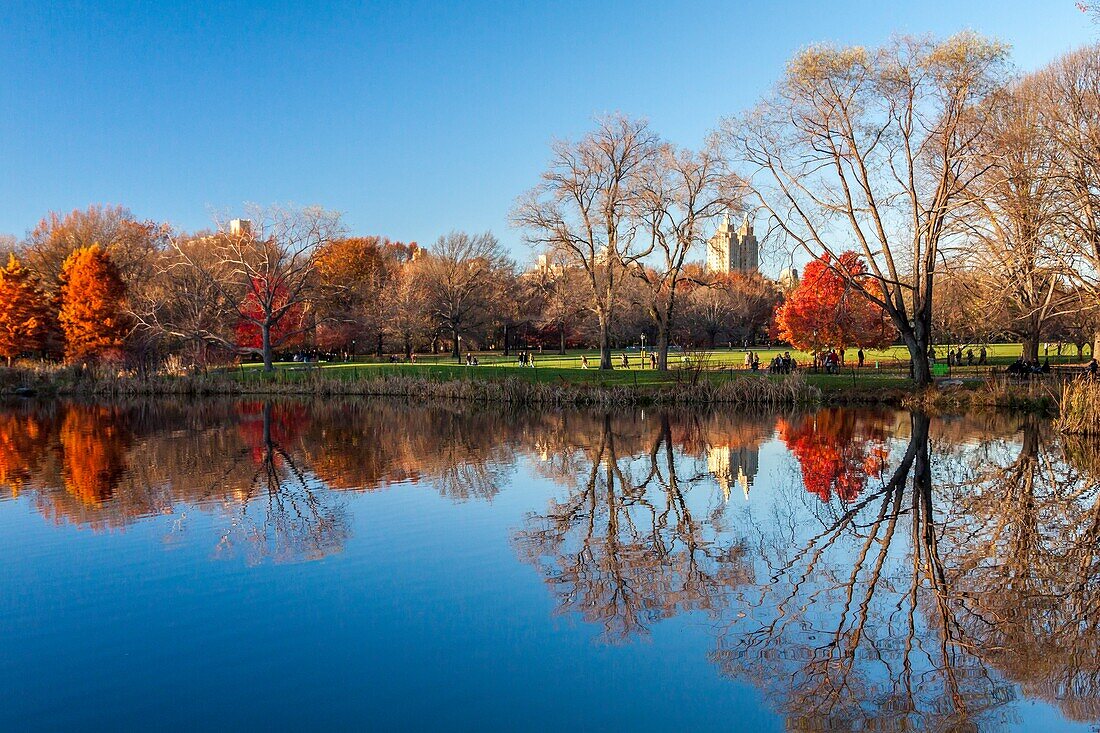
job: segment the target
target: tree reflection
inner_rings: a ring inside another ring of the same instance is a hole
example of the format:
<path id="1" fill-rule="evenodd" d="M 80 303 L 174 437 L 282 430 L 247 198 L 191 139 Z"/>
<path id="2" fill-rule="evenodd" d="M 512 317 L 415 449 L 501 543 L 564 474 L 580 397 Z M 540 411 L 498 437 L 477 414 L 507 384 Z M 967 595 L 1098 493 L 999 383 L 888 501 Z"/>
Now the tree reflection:
<path id="1" fill-rule="evenodd" d="M 881 415 L 850 409 L 828 408 L 809 415 L 778 420 L 778 434 L 800 465 L 806 490 L 816 495 L 823 501 L 828 501 L 835 495 L 845 502 L 855 501 L 866 485 L 868 478 L 878 478 L 883 469 L 888 455 Z"/>
<path id="2" fill-rule="evenodd" d="M 570 484 L 568 496 L 551 502 L 545 513 L 531 513 L 513 539 L 521 556 L 541 571 L 562 612 L 577 611 L 588 621 L 602 625 L 606 640 L 619 641 L 647 633 L 652 622 L 689 611 L 703 611 L 715 616 L 723 609 L 728 589 L 752 580 L 750 568 L 743 560 L 744 546 L 721 536 L 706 518 L 700 518 L 688 499 L 691 483 L 682 479 L 668 414 L 660 416 L 647 452 L 638 457 L 620 448 L 624 437 L 610 414 L 604 414 L 587 435 L 578 435 L 575 421 L 570 427 L 575 443 L 584 446 L 584 471 L 575 472 L 575 464 L 564 460 L 558 467 L 559 479 Z M 625 424 L 627 431 L 637 426 Z"/>
<path id="3" fill-rule="evenodd" d="M 950 562 L 945 569 L 945 580 L 955 588 L 960 629 L 970 645 L 982 650 L 982 656 L 1029 694 L 1057 704 L 1070 719 L 1100 720 L 1100 482 L 1094 472 L 1097 446 L 1072 439 L 1063 445 L 1068 461 L 1062 461 L 1048 427 L 1033 417 L 1024 422 L 1019 452 L 1013 461 L 999 461 L 995 454 L 1005 447 L 994 444 L 970 457 L 950 494 L 953 520 L 944 526 L 944 545 L 950 544 Z"/>
<path id="4" fill-rule="evenodd" d="M 0 410 L 0 490 L 11 497 L 18 496 L 23 488 L 27 486 L 41 469 L 47 457 L 48 445 L 47 436 L 51 430 L 50 417 L 44 410 L 20 408 L 14 405 Z"/>
<path id="5" fill-rule="evenodd" d="M 344 507 L 331 501 L 331 495 L 318 490 L 283 445 L 297 433 L 305 414 L 299 409 L 266 401 L 259 406 L 251 405 L 241 406 L 246 418 L 239 423 L 248 443 L 248 454 L 256 466 L 242 500 L 235 503 L 229 523 L 218 541 L 216 554 L 231 555 L 242 552 L 251 565 L 270 559 L 280 562 L 317 559 L 342 550 L 350 531 Z"/>

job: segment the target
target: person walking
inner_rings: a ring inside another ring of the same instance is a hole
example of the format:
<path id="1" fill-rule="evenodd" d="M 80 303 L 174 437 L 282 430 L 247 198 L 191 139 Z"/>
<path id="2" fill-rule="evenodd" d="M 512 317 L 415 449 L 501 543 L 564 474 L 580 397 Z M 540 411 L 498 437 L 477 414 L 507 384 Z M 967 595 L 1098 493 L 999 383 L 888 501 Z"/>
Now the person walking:
<path id="1" fill-rule="evenodd" d="M 980 347 L 978 365 L 981 366 L 987 364 L 987 350 L 984 344 Z"/>
<path id="2" fill-rule="evenodd" d="M 864 365 L 865 359 L 865 354 L 861 347 L 857 352 L 857 363 L 858 361 L 857 367 L 861 369 Z"/>
<path id="3" fill-rule="evenodd" d="M 581 369 L 589 369 L 589 363 L 586 355 L 582 354 L 581 359 Z"/>

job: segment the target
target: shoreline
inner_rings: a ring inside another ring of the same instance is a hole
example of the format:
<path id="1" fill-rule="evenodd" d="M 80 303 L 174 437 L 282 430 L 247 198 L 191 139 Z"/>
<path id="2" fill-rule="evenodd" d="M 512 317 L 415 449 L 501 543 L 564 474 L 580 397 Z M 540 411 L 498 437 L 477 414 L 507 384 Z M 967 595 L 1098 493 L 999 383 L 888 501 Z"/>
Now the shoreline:
<path id="1" fill-rule="evenodd" d="M 858 406 L 877 405 L 926 411 L 1003 410 L 1057 415 L 1058 400 L 1050 385 L 1037 381 L 1015 383 L 1005 379 L 943 384 L 922 389 L 894 384 L 857 383 L 822 386 L 809 382 L 801 372 L 786 376 L 754 375 L 640 385 L 573 382 L 563 379 L 541 382 L 511 376 L 463 378 L 391 374 L 344 378 L 326 376 L 323 371 L 300 373 L 286 372 L 242 378 L 237 372 L 179 375 L 125 376 L 84 373 L 70 368 L 50 371 L 0 368 L 0 397 L 84 397 L 289 396 L 312 397 L 341 396 L 386 397 L 427 401 L 441 399 L 526 405 L 639 406 L 729 405 L 734 406 Z"/>

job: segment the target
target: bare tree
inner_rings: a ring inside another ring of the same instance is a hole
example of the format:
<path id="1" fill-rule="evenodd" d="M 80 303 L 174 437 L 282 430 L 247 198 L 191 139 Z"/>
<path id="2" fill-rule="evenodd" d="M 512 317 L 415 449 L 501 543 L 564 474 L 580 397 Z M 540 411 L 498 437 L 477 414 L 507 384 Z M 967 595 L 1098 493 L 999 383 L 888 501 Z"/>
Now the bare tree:
<path id="1" fill-rule="evenodd" d="M 932 341 L 932 304 L 937 268 L 952 215 L 961 204 L 966 190 L 982 172 L 970 164 L 976 137 L 982 133 L 982 102 L 1001 85 L 1006 50 L 1002 44 L 965 32 L 942 41 L 904 36 L 879 49 L 814 46 L 799 53 L 788 65 L 786 74 L 774 93 L 744 117 L 725 121 L 724 133 L 732 154 L 748 163 L 752 189 L 779 236 L 816 256 L 826 254 L 836 262 L 840 252 L 854 247 L 862 253 L 873 276 L 868 282 L 852 282 L 853 287 L 886 310 L 911 353 L 914 381 L 925 385 L 932 380 L 926 352 Z"/>
<path id="2" fill-rule="evenodd" d="M 630 272 L 645 285 L 648 310 L 656 326 L 657 338 L 656 349 L 658 370 L 667 370 L 670 328 L 674 318 L 686 257 L 706 242 L 704 233 L 709 222 L 739 206 L 740 181 L 731 174 L 715 140 L 711 140 L 703 150 L 698 153 L 663 143 L 650 159 L 639 182 L 639 193 L 635 201 L 635 214 L 642 222 L 648 245 L 640 257 L 634 260 Z"/>
<path id="3" fill-rule="evenodd" d="M 519 199 L 511 216 L 515 225 L 525 230 L 529 243 L 558 253 L 584 273 L 589 307 L 598 320 L 601 369 L 612 369 L 611 338 L 617 303 L 618 287 L 625 270 L 645 254 L 634 249 L 637 222 L 634 216 L 641 176 L 657 152 L 657 138 L 645 122 L 619 115 L 598 119 L 595 129 L 578 142 L 559 141 L 554 143 L 552 158 L 541 184 Z"/>
<path id="4" fill-rule="evenodd" d="M 503 269 L 511 269 L 513 265 L 506 255 L 497 239 L 489 232 L 473 235 L 462 232 L 452 232 L 441 237 L 429 250 L 422 262 L 420 272 L 426 289 L 430 316 L 452 340 L 451 355 L 457 359 L 460 355 L 460 339 L 473 333 L 489 320 L 494 301 L 495 279 Z"/>
<path id="5" fill-rule="evenodd" d="M 1042 129 L 1040 111 L 1042 103 L 1035 84 L 1024 81 L 991 98 L 985 134 L 978 139 L 978 153 L 970 162 L 984 176 L 964 193 L 968 204 L 959 210 L 959 222 L 968 233 L 962 259 L 979 287 L 983 310 L 1007 314 L 1010 331 L 1023 339 L 1023 357 L 1037 361 L 1040 342 L 1060 308 L 1070 305 L 1063 289 L 1057 235 L 1059 199 L 1055 171 L 1056 149 L 1050 136 Z"/>
<path id="6" fill-rule="evenodd" d="M 303 316 L 303 309 L 316 298 L 315 263 L 319 248 L 341 235 L 340 214 L 319 207 L 255 209 L 250 225 L 233 229 L 222 228 L 217 234 L 196 241 L 178 240 L 173 243 L 175 257 L 166 260 L 164 273 L 183 303 L 182 316 L 180 312 L 149 310 L 143 314 L 143 323 L 169 335 L 190 340 L 199 339 L 239 353 L 251 353 L 262 357 L 265 372 L 273 371 L 273 351 L 315 325 Z M 256 329 L 260 334 L 255 343 L 242 340 L 224 327 L 227 313 L 239 326 Z"/>
<path id="7" fill-rule="evenodd" d="M 569 261 L 558 253 L 551 253 L 546 261 L 538 266 L 533 274 L 535 289 L 540 298 L 539 323 L 558 332 L 559 340 L 559 354 L 565 354 L 567 335 L 581 317 L 585 309 L 577 300 L 576 294 L 585 287 L 580 270 L 570 265 Z"/>
<path id="8" fill-rule="evenodd" d="M 386 311 L 385 330 L 402 344 L 406 360 L 411 358 L 416 342 L 428 332 L 430 327 L 430 320 L 427 295 L 427 289 L 421 279 L 421 258 L 415 257 L 397 268 L 392 275 L 389 294 L 385 301 Z"/>
<path id="9" fill-rule="evenodd" d="M 1053 174 L 1061 200 L 1057 225 L 1063 253 L 1062 271 L 1078 285 L 1094 295 L 1100 293 L 1100 45 L 1093 45 L 1068 54 L 1034 75 L 1032 80 L 1039 98 L 1038 112 L 1040 125 L 1055 147 Z"/>

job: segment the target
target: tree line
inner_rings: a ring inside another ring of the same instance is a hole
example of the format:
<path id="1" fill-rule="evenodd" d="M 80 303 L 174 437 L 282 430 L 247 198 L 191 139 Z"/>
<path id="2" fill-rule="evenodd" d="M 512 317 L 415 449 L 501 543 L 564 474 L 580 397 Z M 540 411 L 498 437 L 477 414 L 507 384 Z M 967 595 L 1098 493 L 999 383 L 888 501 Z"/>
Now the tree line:
<path id="1" fill-rule="evenodd" d="M 450 232 L 427 248 L 378 236 L 349 236 L 339 214 L 319 207 L 254 209 L 247 219 L 215 223 L 211 230 L 187 233 L 153 221 L 141 221 L 122 206 L 95 206 L 66 214 L 50 213 L 23 240 L 7 242 L 0 274 L 0 355 L 9 362 L 21 356 L 51 358 L 80 364 L 104 361 L 136 368 L 220 364 L 233 357 L 255 357 L 271 370 L 275 359 L 297 354 L 400 356 L 409 360 L 418 352 L 459 354 L 466 350 L 502 349 L 505 353 L 538 345 L 561 350 L 597 340 L 598 323 L 579 296 L 579 271 L 552 259 L 522 271 L 491 233 Z M 714 345 L 723 339 L 752 340 L 766 333 L 779 292 L 762 277 L 708 277 L 695 264 L 684 268 L 697 286 L 675 324 L 678 339 Z M 608 337 L 615 344 L 630 343 L 654 328 L 640 282 L 614 292 L 626 300 Z"/>
<path id="2" fill-rule="evenodd" d="M 967 32 L 944 39 L 901 36 L 878 48 L 814 45 L 793 56 L 777 86 L 750 111 L 725 119 L 696 151 L 663 140 L 645 121 L 617 115 L 600 118 L 580 140 L 555 142 L 539 183 L 516 200 L 510 219 L 540 256 L 535 267 L 520 269 L 492 234 L 448 233 L 426 248 L 381 237 L 350 237 L 337 214 L 318 207 L 254 210 L 244 224 L 217 223 L 209 232 L 182 233 L 114 206 L 48 216 L 23 240 L 6 243 L 14 256 L 0 275 L 0 357 L 36 353 L 80 361 L 114 357 L 152 366 L 170 359 L 201 365 L 228 355 L 253 355 L 271 369 L 274 358 L 292 351 L 378 354 L 500 349 L 597 345 L 602 369 L 612 368 L 611 349 L 649 337 L 659 369 L 667 369 L 670 344 L 750 343 L 771 335 L 813 349 L 900 342 L 908 348 L 916 382 L 930 382 L 929 350 L 934 342 L 972 343 L 1011 338 L 1023 341 L 1025 357 L 1036 361 L 1041 341 L 1089 342 L 1095 331 L 1100 277 L 1100 45 L 1073 51 L 1034 73 L 1013 74 L 1004 44 Z M 745 212 L 762 224 L 764 244 L 774 252 L 799 250 L 810 257 L 812 274 L 784 306 L 782 289 L 756 274 L 710 274 L 698 264 L 718 217 Z"/>

